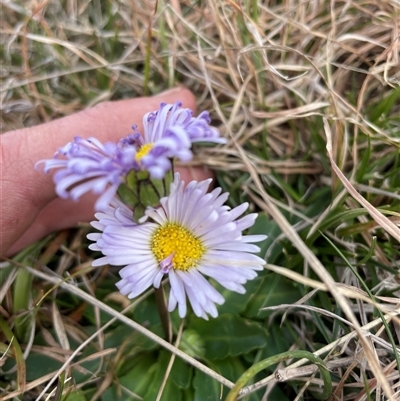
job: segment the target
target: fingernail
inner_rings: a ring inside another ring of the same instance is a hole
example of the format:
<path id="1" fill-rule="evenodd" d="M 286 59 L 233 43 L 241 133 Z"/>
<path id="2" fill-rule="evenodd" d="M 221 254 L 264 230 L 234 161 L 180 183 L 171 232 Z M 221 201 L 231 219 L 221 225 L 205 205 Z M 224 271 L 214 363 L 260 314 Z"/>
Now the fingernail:
<path id="1" fill-rule="evenodd" d="M 182 87 L 174 87 L 176 88 L 168 89 L 156 95 L 153 96 L 155 97 L 163 97 L 173 95 L 180 93 L 183 89 Z"/>

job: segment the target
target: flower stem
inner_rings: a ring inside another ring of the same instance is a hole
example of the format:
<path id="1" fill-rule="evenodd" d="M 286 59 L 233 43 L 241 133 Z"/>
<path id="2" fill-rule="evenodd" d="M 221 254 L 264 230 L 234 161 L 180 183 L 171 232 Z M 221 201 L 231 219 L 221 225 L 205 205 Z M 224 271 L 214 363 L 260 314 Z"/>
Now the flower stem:
<path id="1" fill-rule="evenodd" d="M 162 283 L 159 288 L 155 288 L 155 294 L 157 305 L 158 310 L 160 317 L 166 340 L 170 343 L 172 342 L 172 327 L 169 313 L 166 305 L 166 301 Z"/>
<path id="2" fill-rule="evenodd" d="M 288 351 L 265 359 L 255 364 L 242 374 L 226 397 L 225 401 L 235 401 L 240 391 L 251 378 L 261 371 L 272 365 L 276 364 L 282 361 L 293 358 L 305 358 L 316 364 L 320 371 L 324 384 L 324 389 L 322 393 L 313 394 L 315 398 L 326 400 L 330 396 L 332 389 L 332 384 L 329 372 L 325 365 L 323 360 L 308 351 L 298 350 L 294 351 Z"/>

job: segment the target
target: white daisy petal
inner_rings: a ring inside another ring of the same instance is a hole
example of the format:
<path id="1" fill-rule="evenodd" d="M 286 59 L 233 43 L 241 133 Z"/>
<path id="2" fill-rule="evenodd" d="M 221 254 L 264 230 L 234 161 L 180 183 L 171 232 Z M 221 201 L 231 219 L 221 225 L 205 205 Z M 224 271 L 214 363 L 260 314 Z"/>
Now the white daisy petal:
<path id="1" fill-rule="evenodd" d="M 138 278 L 137 276 L 141 273 L 139 272 L 144 272 L 153 270 L 158 271 L 157 268 L 157 264 L 154 263 L 154 260 L 150 259 L 152 260 L 147 260 L 140 263 L 131 264 L 126 266 L 122 269 L 121 269 L 119 273 L 122 279 L 128 279 L 131 277 L 135 277 L 135 279 L 139 279 Z"/>
<path id="2" fill-rule="evenodd" d="M 179 303 L 178 309 L 179 313 L 179 315 L 182 319 L 183 318 L 186 316 L 187 311 L 187 307 L 186 302 L 182 303 Z"/>
<path id="3" fill-rule="evenodd" d="M 177 304 L 177 300 L 176 299 L 173 291 L 171 290 L 169 297 L 168 307 L 168 311 L 171 312 L 175 309 Z"/>
<path id="4" fill-rule="evenodd" d="M 230 280 L 238 283 L 243 284 L 248 280 L 254 279 L 258 275 L 254 270 L 242 268 L 235 268 L 223 266 L 203 266 L 203 265 L 198 268 L 202 273 L 218 281 L 226 280 L 227 275 Z"/>
<path id="5" fill-rule="evenodd" d="M 252 226 L 254 223 L 257 216 L 257 214 L 253 213 L 254 214 L 250 214 L 242 218 L 236 222 L 237 224 L 238 229 L 242 231 Z"/>
<path id="6" fill-rule="evenodd" d="M 222 280 L 218 280 L 219 284 L 220 284 L 227 289 L 231 291 L 234 291 L 240 294 L 244 294 L 246 291 L 245 287 L 243 285 L 236 283 L 232 281 Z"/>
<path id="7" fill-rule="evenodd" d="M 211 180 L 199 182 L 193 181 L 185 187 L 178 174 L 175 174 L 174 180 L 170 187 L 170 194 L 160 200 L 160 206 L 155 208 L 148 207 L 139 226 L 134 222 L 131 211 L 117 200 L 112 200 L 102 213 L 95 213 L 98 221 L 91 223 L 101 233 L 89 234 L 88 238 L 95 242 L 89 248 L 101 252 L 104 256 L 94 261 L 92 266 L 99 266 L 107 264 L 126 266 L 120 270 L 121 279 L 117 284 L 120 292 L 130 298 L 134 298 L 152 286 L 159 288 L 164 274 L 168 274 L 170 287 L 168 303 L 168 310 L 173 312 L 177 307 L 180 318 L 186 315 L 188 301 L 195 315 L 207 320 L 209 316 L 216 317 L 218 313 L 217 305 L 224 303 L 224 298 L 205 277 L 210 277 L 227 289 L 240 293 L 245 293 L 244 284 L 257 276 L 257 271 L 262 270 L 265 261 L 256 255 L 261 249 L 252 243 L 264 241 L 265 235 L 243 235 L 242 230 L 253 225 L 257 214 L 249 214 L 241 217 L 248 208 L 247 202 L 232 209 L 225 205 L 228 195 L 219 188 L 207 193 Z M 162 121 L 157 121 L 151 116 L 149 123 L 159 124 L 153 130 L 164 128 Z M 178 130 L 170 135 L 181 135 Z M 158 113 L 165 113 L 164 107 Z"/>
<path id="8" fill-rule="evenodd" d="M 108 264 L 108 260 L 107 257 L 103 257 L 98 259 L 97 259 L 92 262 L 92 266 L 94 267 L 106 265 Z"/>
<path id="9" fill-rule="evenodd" d="M 162 279 L 164 275 L 164 273 L 162 271 L 158 270 L 157 274 L 155 276 L 153 281 L 153 285 L 155 288 L 159 288 L 161 284 Z"/>
<path id="10" fill-rule="evenodd" d="M 173 292 L 178 303 L 184 303 L 185 301 L 185 287 L 183 282 L 179 276 L 177 275 L 173 269 L 171 269 L 169 275 L 170 282 L 171 286 L 171 291 Z"/>
<path id="11" fill-rule="evenodd" d="M 125 279 L 123 279 L 116 283 L 117 288 L 118 288 L 121 293 L 121 294 L 126 296 L 130 293 L 131 289 L 131 284 Z"/>
<path id="12" fill-rule="evenodd" d="M 202 305 L 198 298 L 198 294 L 190 287 L 186 287 L 186 292 L 188 296 L 189 301 L 195 314 L 199 317 L 203 317 L 204 313 L 204 310 L 201 305 Z"/>
<path id="13" fill-rule="evenodd" d="M 251 252 L 258 253 L 261 249 L 257 246 L 252 244 L 242 243 L 234 243 L 228 242 L 230 243 L 223 243 L 218 245 L 218 249 L 221 250 L 227 251 L 232 250 L 244 252 Z"/>
<path id="14" fill-rule="evenodd" d="M 238 266 L 245 265 L 257 265 L 255 264 L 261 265 L 265 264 L 265 261 L 256 255 L 243 252 L 237 252 L 229 251 L 231 252 L 217 251 L 213 250 L 208 252 L 207 257 L 210 260 L 224 262 L 223 264 L 228 265 L 230 264 Z"/>
<path id="15" fill-rule="evenodd" d="M 266 239 L 268 237 L 265 235 L 247 235 L 242 237 L 242 242 L 250 242 L 252 243 L 256 242 L 260 242 Z"/>

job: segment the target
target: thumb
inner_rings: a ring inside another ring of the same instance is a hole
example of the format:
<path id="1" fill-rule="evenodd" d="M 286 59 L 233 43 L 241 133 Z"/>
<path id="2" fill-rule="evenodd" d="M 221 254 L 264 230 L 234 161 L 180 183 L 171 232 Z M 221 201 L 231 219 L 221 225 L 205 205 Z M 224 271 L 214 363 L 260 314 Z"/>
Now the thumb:
<path id="1" fill-rule="evenodd" d="M 108 102 L 102 103 L 92 108 L 37 126 L 14 131 L 1 135 L 0 163 L 2 167 L 2 190 L 0 194 L 2 207 L 0 230 L 0 254 L 4 254 L 9 247 L 29 228 L 45 205 L 56 197 L 51 176 L 34 170 L 34 166 L 37 161 L 52 158 L 54 153 L 62 146 L 71 141 L 77 135 L 85 138 L 93 136 L 103 142 L 108 141 L 117 141 L 128 134 L 132 125 L 136 124 L 142 130 L 142 118 L 145 113 L 158 109 L 161 102 L 170 103 L 181 101 L 184 107 L 195 109 L 195 97 L 189 90 L 182 88 L 176 88 L 156 96 Z"/>
<path id="2" fill-rule="evenodd" d="M 18 187 L 23 188 L 24 194 L 37 202 L 42 201 L 47 202 L 55 197 L 54 186 L 50 175 L 41 174 L 34 170 L 34 166 L 37 161 L 44 159 L 50 159 L 58 149 L 73 140 L 75 136 L 87 137 L 94 136 L 102 142 L 111 141 L 118 141 L 129 133 L 133 124 L 138 126 L 140 132 L 142 128 L 142 119 L 144 114 L 150 111 L 158 109 L 161 102 L 170 103 L 181 101 L 184 107 L 195 109 L 195 97 L 190 91 L 184 88 L 176 88 L 155 96 L 122 100 L 102 103 L 69 116 L 54 120 L 38 126 L 10 132 L 2 135 L 3 165 L 3 179 L 10 185 L 14 182 Z"/>

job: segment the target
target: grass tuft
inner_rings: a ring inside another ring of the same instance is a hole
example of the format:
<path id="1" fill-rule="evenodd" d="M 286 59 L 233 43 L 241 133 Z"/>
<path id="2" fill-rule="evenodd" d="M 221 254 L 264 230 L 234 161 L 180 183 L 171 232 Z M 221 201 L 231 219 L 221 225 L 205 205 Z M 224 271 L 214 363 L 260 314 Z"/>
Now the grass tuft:
<path id="1" fill-rule="evenodd" d="M 224 399 L 244 372 L 263 361 L 286 352 L 308 352 L 323 360 L 332 380 L 331 400 L 396 400 L 399 396 L 399 381 L 400 211 L 400 101 L 399 37 L 400 5 L 394 0 L 306 1 L 146 1 L 96 1 L 26 2 L 15 0 L 2 2 L 1 69 L 1 132 L 36 125 L 105 101 L 154 94 L 180 83 L 197 95 L 198 110 L 210 109 L 213 122 L 227 139 L 227 146 L 198 148 L 192 165 L 204 165 L 215 170 L 219 185 L 231 193 L 229 203 L 233 207 L 245 201 L 260 215 L 251 232 L 270 236 L 261 247 L 268 264 L 258 278 L 247 284 L 247 294 L 239 295 L 222 290 L 226 299 L 218 318 L 205 323 L 190 314 L 182 324 L 176 314 L 172 314 L 173 345 L 164 342 L 153 293 L 148 292 L 131 304 L 114 289 L 118 271 L 112 267 L 100 270 L 90 267 L 94 256 L 86 247 L 87 225 L 55 234 L 0 266 L 0 353 L 0 399 L 10 399 L 105 400 L 189 400 Z M 239 396 L 248 401 L 310 399 L 325 389 L 316 364 L 288 359 L 255 374 Z M 31 286 L 31 298 L 19 298 L 16 288 Z M 26 336 L 27 316 L 34 329 Z M 27 263 L 34 267 L 18 273 Z"/>

